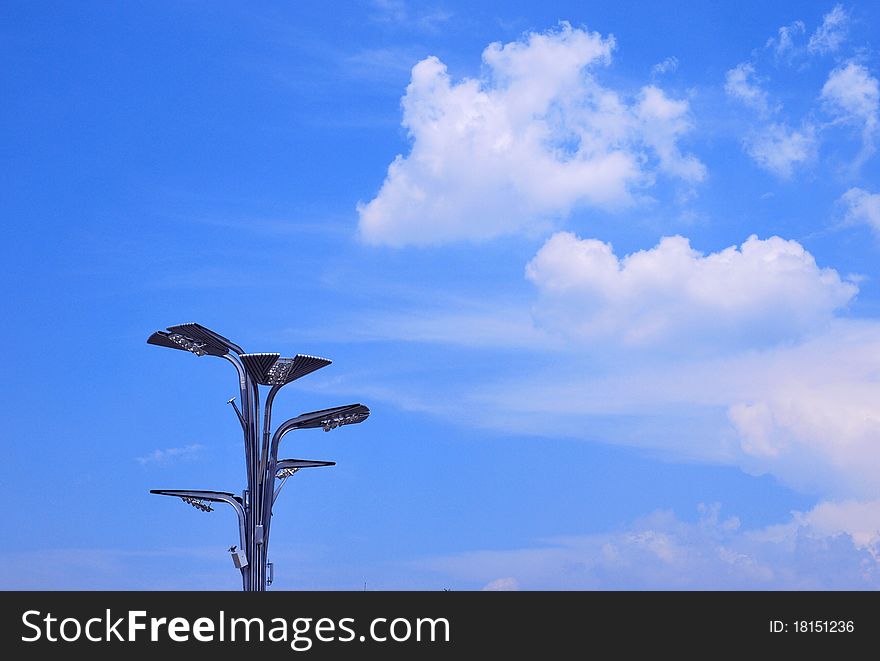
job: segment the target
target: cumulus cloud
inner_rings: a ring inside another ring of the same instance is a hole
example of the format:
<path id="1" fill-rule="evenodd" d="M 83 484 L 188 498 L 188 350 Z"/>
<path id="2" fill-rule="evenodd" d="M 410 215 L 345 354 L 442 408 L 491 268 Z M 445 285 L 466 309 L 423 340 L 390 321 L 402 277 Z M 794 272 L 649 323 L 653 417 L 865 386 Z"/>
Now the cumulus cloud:
<path id="1" fill-rule="evenodd" d="M 845 220 L 854 223 L 863 223 L 868 225 L 876 232 L 880 233 L 880 193 L 873 194 L 861 188 L 855 187 L 846 191 L 841 197 L 839 202 L 845 209 Z"/>
<path id="2" fill-rule="evenodd" d="M 807 513 L 795 513 L 792 525 L 807 526 L 818 535 L 829 536 L 845 534 L 850 536 L 856 548 L 870 550 L 876 558 L 880 561 L 880 500 L 862 501 L 848 500 L 846 501 L 826 501 L 820 503 Z"/>
<path id="3" fill-rule="evenodd" d="M 784 482 L 802 489 L 821 489 L 823 493 L 864 496 L 877 496 L 876 474 L 880 467 L 880 417 L 876 412 L 876 398 L 880 392 L 875 376 L 863 369 L 854 369 L 850 375 L 839 369 L 834 369 L 816 356 L 808 356 L 815 362 L 809 367 L 786 366 L 788 371 L 779 375 L 761 374 L 766 382 L 749 393 L 742 393 L 741 401 L 728 407 L 728 416 L 736 432 L 740 447 L 745 454 L 739 463 L 758 472 L 770 472 L 780 477 Z M 850 353 L 852 347 L 848 351 L 834 350 L 833 354 L 840 360 L 852 363 L 856 357 Z M 825 371 L 834 378 L 830 383 L 816 378 L 819 371 Z"/>
<path id="4" fill-rule="evenodd" d="M 569 437 L 644 448 L 667 456 L 735 465 L 752 474 L 771 474 L 793 488 L 839 498 L 880 498 L 880 416 L 875 412 L 880 393 L 880 323 L 838 318 L 857 293 L 857 286 L 816 261 L 798 242 L 750 237 L 743 244 L 707 254 L 694 250 L 684 237 L 665 237 L 655 247 L 618 257 L 610 244 L 561 231 L 551 237 L 527 265 L 526 276 L 537 288 L 532 327 L 518 316 L 503 323 L 491 323 L 492 310 L 472 331 L 452 318 L 433 323 L 427 313 L 419 324 L 432 331 L 414 334 L 416 340 L 493 347 L 512 346 L 508 336 L 515 327 L 517 349 L 543 352 L 512 370 L 505 353 L 503 378 L 449 386 L 449 391 L 406 386 L 406 400 L 396 404 L 502 432 Z M 357 387 L 383 398 L 400 387 L 377 390 L 360 383 Z"/>
<path id="5" fill-rule="evenodd" d="M 505 433 L 574 438 L 647 449 L 673 459 L 697 460 L 736 466 L 752 474 L 771 474 L 792 488 L 836 498 L 880 498 L 880 417 L 875 410 L 880 394 L 880 322 L 844 318 L 846 308 L 857 292 L 857 285 L 820 264 L 796 241 L 750 237 L 743 244 L 707 254 L 694 250 L 684 237 L 667 237 L 652 248 L 619 257 L 607 243 L 562 232 L 552 236 L 528 264 L 525 275 L 536 287 L 531 326 L 521 314 L 498 317 L 492 304 L 469 312 L 478 323 L 461 324 L 444 312 L 434 320 L 426 311 L 410 340 L 499 349 L 502 353 L 483 352 L 484 373 L 503 375 L 448 385 L 439 391 L 436 385 L 357 383 L 358 391 L 392 401 L 401 407 L 451 417 L 458 422 Z M 515 365 L 502 349 L 516 346 L 519 358 Z M 406 329 L 391 336 L 405 339 Z"/>
<path id="6" fill-rule="evenodd" d="M 152 465 L 166 465 L 176 461 L 192 459 L 196 456 L 203 450 L 205 446 L 200 444 L 191 444 L 186 446 L 162 449 L 156 449 L 147 455 L 135 458 L 142 466 Z"/>
<path id="7" fill-rule="evenodd" d="M 760 82 L 756 78 L 754 65 L 750 63 L 741 63 L 726 73 L 725 91 L 728 95 L 739 100 L 747 106 L 757 111 L 763 115 L 770 114 L 770 107 L 767 92 L 760 86 Z"/>
<path id="8" fill-rule="evenodd" d="M 823 22 L 810 37 L 808 44 L 808 50 L 813 53 L 825 54 L 837 51 L 846 39 L 849 23 L 849 15 L 844 9 L 842 5 L 838 4 L 827 14 L 823 18 Z"/>
<path id="9" fill-rule="evenodd" d="M 553 234 L 526 267 L 526 277 L 536 285 L 541 298 L 535 310 L 541 325 L 566 335 L 589 340 L 604 339 L 637 346 L 673 341 L 706 342 L 724 346 L 745 341 L 771 342 L 800 336 L 830 321 L 835 310 L 847 304 L 857 291 L 856 285 L 843 281 L 834 269 L 819 268 L 814 259 L 799 243 L 772 237 L 763 241 L 752 235 L 738 249 L 735 245 L 707 256 L 693 249 L 684 236 L 664 237 L 656 247 L 618 258 L 609 244 L 593 239 L 581 239 L 570 232 Z"/>
<path id="10" fill-rule="evenodd" d="M 809 162 L 814 158 L 817 144 L 815 130 L 811 125 L 806 124 L 799 130 L 795 130 L 784 124 L 774 123 L 753 131 L 743 142 L 745 151 L 755 162 L 760 167 L 782 178 L 790 178 L 796 166 Z"/>
<path id="11" fill-rule="evenodd" d="M 705 176 L 705 168 L 694 156 L 683 154 L 677 142 L 692 128 L 687 101 L 670 99 L 659 87 L 647 86 L 631 101 L 595 81 L 594 70 L 610 63 L 615 39 L 562 24 L 558 30 L 530 34 L 519 42 L 489 45 L 483 53 L 484 77 L 453 81 L 442 61 L 432 56 L 416 64 L 402 103 L 404 125 L 413 143 L 409 154 L 396 156 L 376 198 L 358 206 L 360 236 L 368 242 L 398 245 L 486 239 L 508 233 L 537 231 L 582 205 L 612 209 L 633 203 L 635 190 L 650 183 L 655 170 L 694 184 Z"/>
<path id="12" fill-rule="evenodd" d="M 790 523 L 745 531 L 736 517 L 721 517 L 719 504 L 700 505 L 700 517 L 695 523 L 684 522 L 670 511 L 657 511 L 615 532 L 551 539 L 530 548 L 495 551 L 477 551 L 428 560 L 429 567 L 476 586 L 502 571 L 524 589 L 877 589 L 880 585 L 880 548 L 877 544 L 880 502 L 864 503 L 822 503 L 809 513 L 795 513 Z M 849 526 L 853 513 L 856 521 Z"/>

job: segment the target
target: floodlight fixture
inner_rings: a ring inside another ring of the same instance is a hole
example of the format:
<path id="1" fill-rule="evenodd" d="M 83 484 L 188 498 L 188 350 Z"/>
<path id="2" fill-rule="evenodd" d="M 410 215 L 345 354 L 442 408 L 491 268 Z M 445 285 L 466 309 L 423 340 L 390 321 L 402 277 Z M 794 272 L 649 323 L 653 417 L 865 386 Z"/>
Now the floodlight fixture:
<path id="1" fill-rule="evenodd" d="M 369 411 L 356 410 L 352 412 L 336 414 L 328 417 L 321 420 L 321 425 L 325 433 L 341 426 L 360 423 L 368 417 Z"/>
<path id="2" fill-rule="evenodd" d="M 200 357 L 206 355 L 205 344 L 196 340 L 185 336 L 179 333 L 171 333 L 164 331 L 157 331 L 146 340 L 150 344 L 188 351 Z"/>
<path id="3" fill-rule="evenodd" d="M 231 350 L 238 354 L 244 353 L 244 350 L 238 345 L 229 340 L 223 336 L 197 323 L 191 322 L 183 324 L 167 327 L 167 331 L 174 333 L 178 333 L 203 343 L 214 351 L 213 355 L 223 355 Z"/>
<path id="4" fill-rule="evenodd" d="M 330 365 L 332 361 L 325 358 L 304 354 L 299 354 L 291 358 L 279 358 L 272 366 L 267 375 L 268 385 L 283 385 L 298 379 L 326 366 Z"/>
<path id="5" fill-rule="evenodd" d="M 194 501 L 202 501 L 205 503 L 227 503 L 237 510 L 242 507 L 242 498 L 230 492 L 209 490 L 182 490 L 154 489 L 149 492 L 153 494 L 171 496 Z"/>
<path id="6" fill-rule="evenodd" d="M 299 470 L 304 468 L 321 467 L 335 466 L 337 462 L 329 461 L 306 460 L 294 459 L 287 459 L 283 460 L 279 460 L 276 464 L 276 471 L 289 470 Z"/>
<path id="7" fill-rule="evenodd" d="M 188 323 L 168 327 L 166 331 L 158 331 L 152 334 L 147 340 L 150 344 L 183 350 L 191 352 L 198 356 L 211 355 L 219 357 L 223 357 L 231 351 L 238 353 L 243 353 L 243 349 L 226 338 L 196 323 Z"/>
<path id="8" fill-rule="evenodd" d="M 291 358 L 281 357 L 279 353 L 245 353 L 239 355 L 249 374 L 258 384 L 272 386 L 281 386 L 307 375 L 332 363 L 329 359 L 303 354 L 299 354 Z"/>
<path id="9" fill-rule="evenodd" d="M 335 466 L 337 462 L 327 461 L 301 460 L 295 459 L 287 459 L 276 462 L 276 478 L 281 479 L 286 479 L 293 476 L 296 473 L 304 468 Z"/>
<path id="10" fill-rule="evenodd" d="M 180 496 L 181 500 L 186 503 L 189 504 L 195 508 L 205 512 L 210 512 L 215 510 L 211 505 L 204 501 L 200 499 L 187 496 Z"/>
<path id="11" fill-rule="evenodd" d="M 364 421 L 370 414 L 369 408 L 361 404 L 350 404 L 302 414 L 281 424 L 276 432 L 282 436 L 295 429 L 316 428 L 322 428 L 326 431 L 345 425 L 356 424 Z"/>
<path id="12" fill-rule="evenodd" d="M 278 487 L 274 489 L 272 503 L 274 503 L 287 480 L 301 470 L 305 468 L 334 466 L 337 462 L 327 461 L 304 460 L 294 459 L 287 459 L 276 462 L 275 470 L 275 478 L 281 481 Z"/>

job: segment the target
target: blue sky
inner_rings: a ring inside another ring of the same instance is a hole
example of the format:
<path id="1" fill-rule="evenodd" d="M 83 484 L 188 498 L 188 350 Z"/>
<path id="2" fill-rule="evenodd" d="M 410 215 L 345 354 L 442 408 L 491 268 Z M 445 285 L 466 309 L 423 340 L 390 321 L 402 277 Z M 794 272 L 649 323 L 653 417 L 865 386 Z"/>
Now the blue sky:
<path id="1" fill-rule="evenodd" d="M 224 550 L 236 541 L 231 512 L 208 514 L 148 494 L 150 488 L 242 489 L 239 427 L 225 403 L 237 390 L 229 365 L 147 346 L 147 335 L 170 324 L 198 321 L 253 351 L 317 354 L 335 363 L 285 389 L 274 406 L 278 417 L 361 400 L 374 412 L 364 425 L 290 439 L 284 456 L 336 460 L 336 468 L 297 474 L 276 507 L 273 552 L 279 589 L 875 588 L 880 586 L 880 293 L 877 266 L 880 234 L 878 6 L 874 3 L 419 3 L 389 1 L 346 3 L 3 4 L 2 12 L 3 269 L 6 422 L 0 483 L 9 500 L 0 561 L 2 588 L 237 589 L 240 580 Z"/>

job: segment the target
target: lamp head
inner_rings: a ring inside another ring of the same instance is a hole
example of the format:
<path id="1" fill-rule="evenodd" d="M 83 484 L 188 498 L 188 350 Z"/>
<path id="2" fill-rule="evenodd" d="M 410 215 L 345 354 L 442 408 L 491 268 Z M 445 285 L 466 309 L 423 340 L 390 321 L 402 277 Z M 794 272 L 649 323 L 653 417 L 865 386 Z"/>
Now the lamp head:
<path id="1" fill-rule="evenodd" d="M 154 345 L 189 351 L 198 356 L 209 355 L 221 357 L 227 354 L 231 350 L 242 354 L 243 349 L 226 338 L 196 323 L 188 323 L 168 327 L 166 331 L 157 331 L 148 338 L 147 342 Z"/>
<path id="2" fill-rule="evenodd" d="M 292 358 L 281 357 L 279 353 L 253 353 L 240 355 L 245 368 L 254 380 L 261 385 L 280 386 L 298 379 L 332 363 L 329 359 L 303 354 L 299 354 Z"/>

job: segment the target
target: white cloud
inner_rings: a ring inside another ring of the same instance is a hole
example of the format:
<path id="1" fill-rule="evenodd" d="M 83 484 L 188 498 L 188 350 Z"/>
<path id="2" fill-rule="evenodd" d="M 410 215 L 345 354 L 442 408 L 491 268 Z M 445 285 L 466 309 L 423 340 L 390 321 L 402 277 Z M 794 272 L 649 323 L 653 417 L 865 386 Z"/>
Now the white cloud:
<path id="1" fill-rule="evenodd" d="M 595 81 L 593 70 L 610 62 L 614 39 L 563 24 L 555 31 L 529 34 L 523 41 L 488 46 L 483 53 L 484 77 L 453 82 L 441 60 L 431 56 L 415 65 L 403 102 L 403 123 L 413 143 L 409 156 L 397 155 L 376 198 L 358 206 L 360 236 L 368 242 L 398 245 L 486 239 L 504 234 L 542 230 L 578 206 L 586 205 L 612 209 L 633 203 L 633 190 L 649 184 L 655 169 L 692 183 L 701 180 L 706 170 L 693 156 L 682 154 L 677 141 L 690 130 L 688 102 L 669 99 L 660 88 L 645 86 L 633 103 Z"/>
<path id="2" fill-rule="evenodd" d="M 764 115 L 768 115 L 771 111 L 767 92 L 761 88 L 760 83 L 756 78 L 754 65 L 747 63 L 741 63 L 726 73 L 725 90 L 728 95 L 737 99 L 749 107 Z"/>
<path id="3" fill-rule="evenodd" d="M 683 155 L 678 146 L 678 139 L 692 129 L 687 101 L 669 99 L 662 90 L 654 86 L 648 86 L 643 88 L 634 111 L 640 123 L 643 142 L 654 150 L 659 160 L 659 170 L 685 181 L 698 182 L 704 179 L 706 172 L 705 166 L 693 155 Z"/>
<path id="4" fill-rule="evenodd" d="M 558 337 L 536 327 L 524 306 L 501 305 L 487 309 L 483 300 L 481 306 L 474 302 L 461 301 L 458 305 L 428 309 L 396 310 L 390 313 L 375 316 L 360 314 L 355 322 L 345 324 L 344 332 L 338 334 L 343 341 L 396 340 L 414 342 L 445 342 L 454 337 L 459 344 L 470 347 L 489 348 L 548 349 L 561 348 Z M 328 333 L 322 333 L 322 337 L 328 337 Z"/>
<path id="5" fill-rule="evenodd" d="M 877 124 L 878 104 L 880 104 L 880 91 L 878 91 L 878 80 L 872 76 L 865 66 L 850 62 L 846 66 L 837 68 L 832 71 L 822 89 L 821 97 L 829 106 L 832 112 L 842 119 L 854 121 L 868 125 L 873 129 Z"/>
<path id="6" fill-rule="evenodd" d="M 805 123 L 800 130 L 791 129 L 786 123 L 766 122 L 769 117 L 780 112 L 781 104 L 771 105 L 770 97 L 755 74 L 755 66 L 750 63 L 741 63 L 726 73 L 725 90 L 727 95 L 738 100 L 753 110 L 765 121 L 754 125 L 743 142 L 744 150 L 758 166 L 782 178 L 790 178 L 796 166 L 809 162 L 814 158 L 817 150 L 816 132 L 811 124 Z"/>
<path id="7" fill-rule="evenodd" d="M 156 449 L 147 455 L 135 459 L 142 465 L 165 465 L 176 461 L 192 459 L 196 456 L 203 450 L 205 446 L 200 444 L 192 444 L 182 447 L 160 449 Z"/>
<path id="8" fill-rule="evenodd" d="M 415 51 L 409 48 L 382 46 L 384 47 L 362 49 L 344 58 L 343 63 L 346 74 L 361 80 L 390 81 L 395 81 L 409 74 L 413 62 L 419 59 Z"/>
<path id="9" fill-rule="evenodd" d="M 605 243 L 558 232 L 537 253 L 526 269 L 539 294 L 533 308 L 534 328 L 509 310 L 494 323 L 495 303 L 487 303 L 483 317 L 476 308 L 468 312 L 479 324 L 462 324 L 442 311 L 436 325 L 427 311 L 418 321 L 414 340 L 500 349 L 480 353 L 481 374 L 497 376 L 439 386 L 432 382 L 414 386 L 410 373 L 399 383 L 393 375 L 348 386 L 407 409 L 423 411 L 494 432 L 572 438 L 643 448 L 666 457 L 734 465 L 752 474 L 770 474 L 796 489 L 836 498 L 880 498 L 880 414 L 880 322 L 835 318 L 855 296 L 858 287 L 831 269 L 820 267 L 800 244 L 775 237 L 763 241 L 753 237 L 738 246 L 708 254 L 697 253 L 682 236 L 664 239 L 655 247 L 620 257 Z M 521 357 L 511 364 L 509 347 L 516 344 Z"/>
<path id="10" fill-rule="evenodd" d="M 880 588 L 880 566 L 878 562 L 877 527 L 880 503 L 822 503 L 809 513 L 796 513 L 787 524 L 745 531 L 736 517 L 721 518 L 719 505 L 700 506 L 701 517 L 694 524 L 683 521 L 669 511 L 657 511 L 615 532 L 551 539 L 531 548 L 495 551 L 477 551 L 427 560 L 424 565 L 467 583 L 479 585 L 502 572 L 524 589 L 875 589 Z"/>
<path id="11" fill-rule="evenodd" d="M 783 178 L 792 177 L 795 167 L 816 159 L 819 141 L 833 124 L 850 124 L 862 127 L 862 148 L 852 165 L 857 169 L 874 151 L 874 139 L 878 124 L 878 82 L 863 65 L 851 61 L 832 70 L 821 91 L 820 98 L 824 109 L 834 117 L 833 123 L 816 122 L 816 107 L 804 115 L 799 129 L 792 128 L 787 122 L 769 122 L 770 118 L 782 111 L 782 103 L 773 104 L 761 78 L 757 74 L 756 63 L 743 62 L 727 72 L 725 84 L 726 93 L 754 110 L 764 121 L 751 123 L 743 143 L 746 153 L 762 168 Z M 810 37 L 806 46 L 799 46 L 794 39 L 805 32 L 805 24 L 799 20 L 779 28 L 778 35 L 767 40 L 765 48 L 772 51 L 777 64 L 783 60 L 789 64 L 799 57 L 805 58 L 839 51 L 846 39 L 850 18 L 848 12 L 839 4 L 824 16 L 822 23 Z"/>
<path id="12" fill-rule="evenodd" d="M 409 12 L 406 3 L 402 0 L 373 0 L 372 4 L 377 11 L 377 18 L 383 20 L 399 22 L 404 21 L 407 17 Z"/>
<path id="13" fill-rule="evenodd" d="M 421 6 L 414 11 L 410 4 L 402 0 L 373 0 L 372 4 L 375 10 L 372 18 L 378 22 L 392 24 L 398 26 L 430 31 L 434 31 L 451 19 L 454 14 L 441 8 L 433 8 Z"/>
<path id="14" fill-rule="evenodd" d="M 782 178 L 789 178 L 793 173 L 795 166 L 809 162 L 815 157 L 817 142 L 814 128 L 807 123 L 799 130 L 795 130 L 784 124 L 774 123 L 752 132 L 744 141 L 745 152 L 762 168 Z"/>
<path id="15" fill-rule="evenodd" d="M 880 86 L 877 79 L 872 76 L 866 67 L 853 62 L 849 63 L 832 71 L 822 89 L 821 96 L 827 110 L 840 122 L 854 124 L 862 127 L 862 150 L 855 164 L 860 164 L 874 152 L 874 139 L 878 126 L 878 107 L 880 107 Z"/>
<path id="16" fill-rule="evenodd" d="M 515 578 L 509 577 L 494 580 L 485 585 L 482 589 L 482 591 L 519 591 L 520 587 L 518 582 Z"/>
<path id="17" fill-rule="evenodd" d="M 774 237 L 762 241 L 753 235 L 738 248 L 734 246 L 708 256 L 692 249 L 687 239 L 679 236 L 663 238 L 656 247 L 618 258 L 609 244 L 561 231 L 550 238 L 526 267 L 526 277 L 536 285 L 541 296 L 535 312 L 542 325 L 555 332 L 583 340 L 623 343 L 636 346 L 670 342 L 706 343 L 726 347 L 742 343 L 769 342 L 801 336 L 830 321 L 835 310 L 847 304 L 857 291 L 856 285 L 842 281 L 835 270 L 818 268 L 813 257 L 796 242 Z"/>
<path id="18" fill-rule="evenodd" d="M 873 550 L 875 557 L 880 560 L 880 506 L 880 500 L 864 501 L 847 500 L 838 502 L 828 501 L 820 503 L 807 513 L 796 513 L 795 520 L 798 525 L 805 525 L 820 535 L 831 536 L 843 533 L 849 535 L 857 548 Z"/>
<path id="19" fill-rule="evenodd" d="M 844 495 L 875 496 L 880 492 L 875 478 L 880 468 L 880 417 L 876 412 L 876 398 L 880 393 L 880 388 L 871 374 L 862 369 L 849 374 L 820 364 L 823 371 L 829 371 L 835 380 L 827 384 L 816 378 L 818 356 L 809 356 L 815 364 L 803 367 L 787 365 L 788 371 L 780 374 L 761 374 L 766 382 L 728 408 L 728 416 L 738 436 L 740 447 L 745 455 L 739 462 L 760 472 L 771 472 L 787 483 L 803 489 L 821 488 L 824 492 Z M 851 363 L 855 357 L 837 349 L 835 356 Z"/>
<path id="20" fill-rule="evenodd" d="M 666 58 L 652 67 L 652 74 L 657 75 L 661 75 L 673 72 L 678 68 L 679 62 L 678 58 L 674 56 L 671 56 Z"/>
<path id="21" fill-rule="evenodd" d="M 808 50 L 813 53 L 825 54 L 837 51 L 846 39 L 849 22 L 849 15 L 839 3 L 827 14 L 823 18 L 823 22 L 810 37 L 808 44 Z"/>
<path id="22" fill-rule="evenodd" d="M 880 233 L 880 193 L 873 194 L 861 188 L 854 187 L 846 191 L 841 197 L 839 201 L 845 208 L 845 218 L 848 222 L 868 224 L 874 231 Z"/>
<path id="23" fill-rule="evenodd" d="M 768 39 L 765 47 L 773 49 L 775 57 L 778 59 L 788 56 L 795 51 L 794 37 L 805 33 L 805 25 L 802 21 L 798 20 L 790 24 L 779 28 L 777 37 Z"/>
<path id="24" fill-rule="evenodd" d="M 794 489 L 836 498 L 880 499 L 880 420 L 875 403 L 880 400 L 880 323 L 838 320 L 819 334 L 797 343 L 787 343 L 760 350 L 746 349 L 711 358 L 697 357 L 694 343 L 681 342 L 681 352 L 615 352 L 607 342 L 582 342 L 563 355 L 544 355 L 541 369 L 525 370 L 521 376 L 507 374 L 499 381 L 475 384 L 470 390 L 449 395 L 449 399 L 458 403 L 454 415 L 475 424 L 509 433 L 562 436 L 644 448 L 672 458 L 705 461 L 737 466 L 751 474 L 771 474 Z"/>

